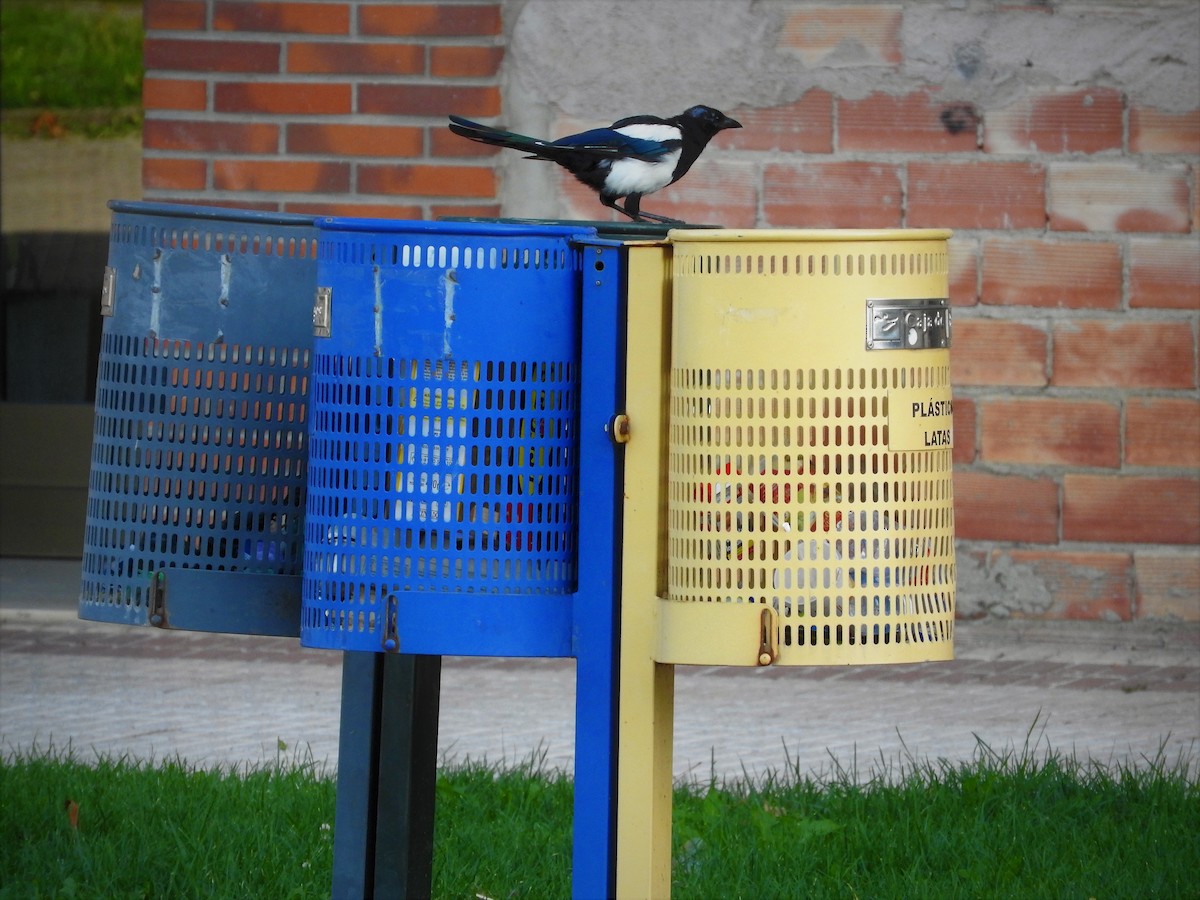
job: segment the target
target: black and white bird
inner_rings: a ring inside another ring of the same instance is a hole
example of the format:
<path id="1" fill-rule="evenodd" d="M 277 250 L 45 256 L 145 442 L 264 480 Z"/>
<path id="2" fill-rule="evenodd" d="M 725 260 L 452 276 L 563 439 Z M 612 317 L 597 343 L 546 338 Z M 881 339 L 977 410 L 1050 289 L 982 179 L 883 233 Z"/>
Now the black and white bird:
<path id="1" fill-rule="evenodd" d="M 740 123 L 712 107 L 697 105 L 671 118 L 642 115 L 620 119 L 608 127 L 590 130 L 551 141 L 541 140 L 479 124 L 457 116 L 450 115 L 452 132 L 475 141 L 518 150 L 529 154 L 528 158 L 555 162 L 569 171 L 582 183 L 597 191 L 603 204 L 637 221 L 650 220 L 667 223 L 678 220 L 642 212 L 640 206 L 642 197 L 676 182 L 686 174 L 712 138 L 722 130 L 742 127 Z"/>

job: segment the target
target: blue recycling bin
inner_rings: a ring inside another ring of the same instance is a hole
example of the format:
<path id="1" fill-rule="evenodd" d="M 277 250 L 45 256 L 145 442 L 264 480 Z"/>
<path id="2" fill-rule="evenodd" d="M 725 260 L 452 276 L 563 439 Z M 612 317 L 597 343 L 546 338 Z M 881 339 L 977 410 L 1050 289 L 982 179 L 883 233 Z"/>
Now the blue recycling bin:
<path id="1" fill-rule="evenodd" d="M 299 630 L 309 386 L 312 361 L 312 311 L 317 268 L 315 227 L 311 217 L 181 205 L 113 201 L 110 247 L 101 300 L 103 318 L 79 614 L 83 619 L 206 631 L 296 636 Z"/>
<path id="2" fill-rule="evenodd" d="M 575 226 L 327 219 L 318 221 L 320 236 L 311 411 L 301 641 L 307 646 L 420 654 L 571 656 L 572 597 L 578 581 L 578 418 L 581 251 L 571 239 L 595 233 Z"/>

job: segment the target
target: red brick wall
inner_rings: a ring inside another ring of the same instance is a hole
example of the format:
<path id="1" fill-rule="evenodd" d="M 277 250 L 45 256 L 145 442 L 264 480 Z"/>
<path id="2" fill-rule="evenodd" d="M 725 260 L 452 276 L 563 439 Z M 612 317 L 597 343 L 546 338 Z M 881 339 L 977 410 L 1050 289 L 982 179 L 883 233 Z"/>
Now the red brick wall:
<path id="1" fill-rule="evenodd" d="M 1200 617 L 1200 401 L 1197 346 L 1200 313 L 1200 246 L 1197 221 L 1200 108 L 1176 115 L 1142 107 L 1120 90 L 1100 85 L 1030 91 L 1008 105 L 988 108 L 932 84 L 901 95 L 880 91 L 850 98 L 815 88 L 783 106 L 729 109 L 745 129 L 721 135 L 682 184 L 642 203 L 652 212 L 735 227 L 952 227 L 952 295 L 956 311 L 952 371 L 956 397 L 955 480 L 961 614 L 1065 618 Z M 851 34 L 875 65 L 872 77 L 902 68 L 901 6 L 805 6 L 790 14 L 782 39 L 811 61 Z M 590 192 L 562 177 L 571 216 L 594 218 L 599 207 Z M 1047 16 L 1046 8 L 1031 5 L 1028 16 Z M 563 129 L 587 123 L 564 119 Z"/>
<path id="2" fill-rule="evenodd" d="M 875 92 L 838 93 L 816 87 L 780 106 L 727 108 L 746 128 L 721 135 L 686 180 L 643 204 L 653 212 L 740 227 L 953 227 L 951 295 L 955 305 L 956 483 L 962 612 L 1117 619 L 1174 615 L 1200 621 L 1200 245 L 1198 241 L 1200 109 L 1163 113 L 1112 83 L 1029 89 L 1001 105 L 980 103 L 934 84 L 896 91 L 904 67 L 903 4 L 824 6 L 798 3 L 774 39 L 806 65 L 816 65 L 852 36 Z M 225 0 L 146 0 L 145 196 L 293 211 L 420 218 L 449 214 L 499 215 L 497 155 L 445 131 L 447 111 L 505 122 L 501 79 L 504 3 L 232 2 Z M 559 182 L 562 215 L 592 219 L 602 212 L 593 195 L 564 176 Z M 1005 13 L 1047 17 L 1048 4 L 1008 5 Z M 597 122 L 563 115 L 552 133 Z"/>
<path id="3" fill-rule="evenodd" d="M 501 9 L 500 3 L 436 3 L 290 2 L 275 0 L 145 0 L 145 107 L 143 185 L 146 198 L 306 213 L 421 218 L 443 215 L 498 215 L 495 171 L 478 147 L 446 133 L 445 111 L 484 117 L 500 115 Z"/>

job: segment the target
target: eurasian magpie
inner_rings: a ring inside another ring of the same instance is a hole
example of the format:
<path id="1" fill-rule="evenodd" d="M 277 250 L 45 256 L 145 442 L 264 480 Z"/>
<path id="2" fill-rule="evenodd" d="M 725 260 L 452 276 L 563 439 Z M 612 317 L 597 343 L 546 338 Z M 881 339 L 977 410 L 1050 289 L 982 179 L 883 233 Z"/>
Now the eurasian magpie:
<path id="1" fill-rule="evenodd" d="M 642 212 L 639 207 L 642 197 L 676 182 L 686 174 L 710 140 L 722 130 L 742 127 L 740 123 L 712 107 L 697 105 L 672 118 L 641 115 L 620 119 L 607 128 L 594 129 L 551 141 L 541 140 L 483 125 L 451 114 L 449 129 L 456 134 L 480 142 L 519 150 L 530 155 L 525 158 L 552 161 L 565 168 L 584 184 L 598 192 L 602 204 L 626 215 L 635 221 L 651 220 L 668 224 L 677 220 Z M 616 201 L 626 198 L 623 206 Z"/>

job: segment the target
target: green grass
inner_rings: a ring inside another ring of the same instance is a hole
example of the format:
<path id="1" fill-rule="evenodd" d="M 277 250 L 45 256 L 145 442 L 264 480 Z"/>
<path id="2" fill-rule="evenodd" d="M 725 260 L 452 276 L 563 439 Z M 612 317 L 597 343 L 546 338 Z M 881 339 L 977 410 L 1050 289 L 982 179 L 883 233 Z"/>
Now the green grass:
<path id="1" fill-rule="evenodd" d="M 3 107 L 5 132 L 57 136 L 67 131 L 95 135 L 127 133 L 140 127 L 143 64 L 140 4 L 133 2 L 58 2 L 54 0 L 6 0 L 0 7 L 0 103 Z"/>
<path id="2" fill-rule="evenodd" d="M 1137 768 L 1085 766 L 1055 753 L 994 753 L 982 745 L 975 760 L 964 764 L 907 763 L 863 784 L 852 771 L 817 780 L 780 772 L 757 783 L 684 785 L 675 791 L 673 896 L 677 898 L 904 897 L 1121 898 L 1200 897 L 1200 788 L 1186 764 L 1152 760 Z M 330 775 L 302 759 L 244 771 L 207 773 L 173 760 L 146 767 L 115 759 L 86 766 L 65 753 L 17 754 L 0 767 L 0 898 L 250 897 L 327 897 L 331 878 L 334 788 Z M 434 893 L 436 897 L 553 898 L 570 896 L 571 782 L 534 761 L 510 770 L 470 764 L 439 774 Z M 77 806 L 77 828 L 69 821 L 71 803 Z"/>

